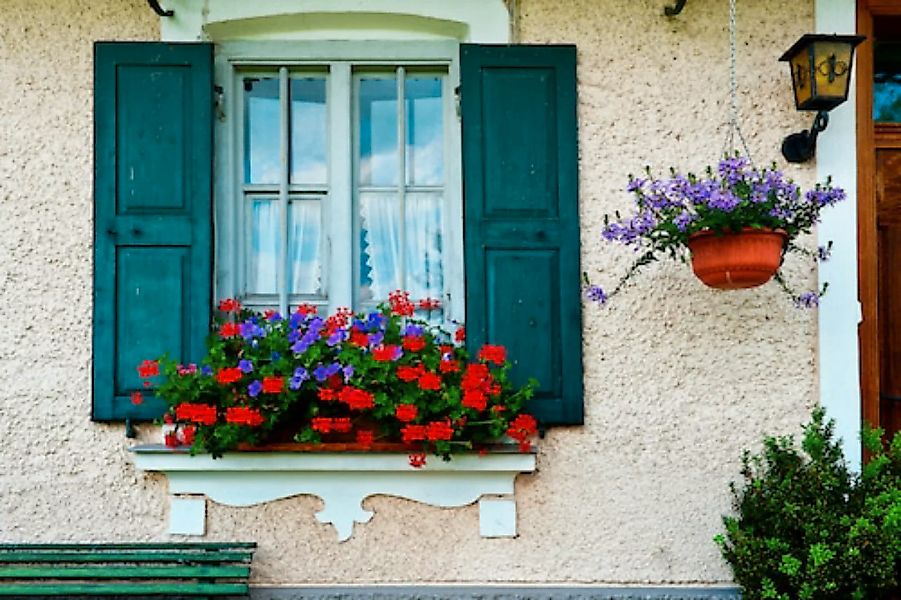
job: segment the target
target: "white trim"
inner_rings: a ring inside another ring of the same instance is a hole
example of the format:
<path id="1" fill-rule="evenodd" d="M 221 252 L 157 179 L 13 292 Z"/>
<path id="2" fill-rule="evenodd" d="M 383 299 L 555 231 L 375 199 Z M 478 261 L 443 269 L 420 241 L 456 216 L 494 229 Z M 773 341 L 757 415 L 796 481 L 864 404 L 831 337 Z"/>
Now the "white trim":
<path id="1" fill-rule="evenodd" d="M 166 41 L 188 41 L 240 39 L 293 39 L 324 40 L 345 39 L 368 40 L 452 39 L 474 43 L 510 43 L 511 19 L 503 0 L 267 0 L 263 2 L 243 0 L 170 0 L 166 8 L 174 9 L 174 17 L 161 17 L 161 40 Z"/>
<path id="2" fill-rule="evenodd" d="M 824 245 L 830 240 L 834 243 L 831 259 L 820 266 L 819 275 L 821 281 L 829 281 L 830 287 L 819 308 L 819 335 L 818 344 L 820 404 L 827 409 L 827 415 L 836 420 L 837 435 L 843 439 L 845 456 L 856 469 L 862 460 L 859 439 L 861 423 L 858 329 L 861 313 L 858 296 L 856 112 L 855 85 L 852 80 L 848 101 L 830 113 L 830 122 L 827 130 L 820 135 L 817 151 L 817 179 L 822 182 L 830 175 L 834 183 L 847 191 L 848 200 L 824 212 L 824 218 L 817 230 L 819 244 Z M 815 0 L 816 30 L 823 33 L 854 33 L 856 29 L 856 0 Z"/>
<path id="3" fill-rule="evenodd" d="M 168 476 L 170 499 L 170 532 L 201 536 L 204 530 L 205 506 L 202 496 L 225 505 L 245 507 L 304 494 L 315 495 L 323 499 L 324 507 L 315 516 L 320 523 L 334 525 L 340 542 L 352 537 L 354 523 L 368 523 L 375 513 L 362 507 L 362 502 L 371 495 L 390 495 L 444 508 L 462 507 L 476 502 L 484 495 L 506 497 L 479 504 L 486 514 L 480 516 L 480 531 L 483 537 L 511 537 L 516 535 L 515 521 L 514 482 L 517 474 L 535 472 L 536 456 L 532 453 L 492 453 L 484 456 L 459 454 L 448 461 L 429 455 L 426 466 L 418 469 L 411 467 L 406 453 L 271 453 L 265 452 L 231 453 L 215 460 L 209 455 L 192 456 L 185 451 L 172 451 L 159 444 L 133 447 L 135 467 L 140 471 L 161 472 Z"/>

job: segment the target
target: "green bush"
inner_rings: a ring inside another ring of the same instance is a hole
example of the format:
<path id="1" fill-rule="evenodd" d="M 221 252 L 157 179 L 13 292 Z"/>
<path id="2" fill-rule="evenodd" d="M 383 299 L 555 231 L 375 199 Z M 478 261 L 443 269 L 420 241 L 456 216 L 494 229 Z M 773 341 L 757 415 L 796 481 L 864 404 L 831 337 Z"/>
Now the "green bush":
<path id="1" fill-rule="evenodd" d="M 888 598 L 901 581 L 901 434 L 896 435 L 890 445 L 883 444 L 881 430 L 865 429 L 861 438 L 872 457 L 859 474 L 850 472 L 834 434 L 834 421 L 826 421 L 823 409 L 817 409 L 806 427 L 800 451 L 792 436 L 768 437 L 760 454 L 743 453 L 743 485 L 731 484 L 736 516 L 723 517 L 726 532 L 715 538 L 746 600 L 765 599 L 787 600 L 870 599 Z"/>

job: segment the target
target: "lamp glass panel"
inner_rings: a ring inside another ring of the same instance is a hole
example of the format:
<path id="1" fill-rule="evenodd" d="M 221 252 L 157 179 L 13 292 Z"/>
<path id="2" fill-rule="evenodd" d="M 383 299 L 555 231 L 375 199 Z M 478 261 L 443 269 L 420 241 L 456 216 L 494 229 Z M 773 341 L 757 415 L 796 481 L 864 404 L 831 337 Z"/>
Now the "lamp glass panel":
<path id="1" fill-rule="evenodd" d="M 820 98 L 828 98 L 843 99 L 847 97 L 852 65 L 852 46 L 847 43 L 819 41 L 813 44 L 815 66 L 816 96 Z M 834 69 L 832 65 L 834 59 Z"/>
<path id="2" fill-rule="evenodd" d="M 793 57 L 790 62 L 792 73 L 792 78 L 797 106 L 800 107 L 811 99 L 813 91 L 810 79 L 810 47 L 808 46 Z"/>

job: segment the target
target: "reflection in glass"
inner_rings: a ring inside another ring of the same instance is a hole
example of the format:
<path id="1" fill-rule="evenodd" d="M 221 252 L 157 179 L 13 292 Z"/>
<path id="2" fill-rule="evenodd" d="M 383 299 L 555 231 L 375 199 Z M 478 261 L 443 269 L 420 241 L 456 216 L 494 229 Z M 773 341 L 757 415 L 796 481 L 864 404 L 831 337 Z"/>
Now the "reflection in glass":
<path id="1" fill-rule="evenodd" d="M 411 185 L 441 185 L 443 181 L 443 124 L 442 81 L 440 77 L 414 77 L 407 78 L 405 82 L 406 139 L 406 184 Z"/>
<path id="2" fill-rule="evenodd" d="M 364 192 L 360 194 L 361 221 L 360 260 L 361 286 L 360 299 L 364 301 L 375 299 L 379 300 L 387 299 L 389 292 L 403 287 L 400 277 L 400 261 L 401 253 L 400 222 L 397 196 L 393 193 Z"/>
<path id="3" fill-rule="evenodd" d="M 310 184 L 325 184 L 327 177 L 326 159 L 327 155 L 327 138 L 326 91 L 324 78 L 304 78 L 290 80 L 291 142 L 291 168 L 290 179 L 291 183 Z"/>
<path id="4" fill-rule="evenodd" d="M 289 248 L 288 257 L 289 263 L 290 293 L 296 294 L 321 295 L 321 266 L 320 251 L 321 221 L 321 203 L 317 200 L 303 200 L 293 199 L 289 208 L 288 238 Z"/>
<path id="5" fill-rule="evenodd" d="M 407 194 L 405 201 L 405 270 L 406 282 L 405 289 L 409 291 L 413 299 L 441 299 L 443 290 L 442 247 L 442 197 L 434 194 Z"/>
<path id="6" fill-rule="evenodd" d="M 877 42 L 875 46 L 874 67 L 874 79 L 873 94 L 874 98 L 873 117 L 875 121 L 901 123 L 901 42 Z"/>
<path id="7" fill-rule="evenodd" d="M 362 78 L 359 82 L 359 175 L 361 184 L 367 186 L 393 186 L 398 184 L 397 127 L 397 85 L 395 77 L 389 78 Z"/>
<path id="8" fill-rule="evenodd" d="M 243 79 L 244 87 L 244 183 L 279 183 L 279 127 L 280 119 L 279 96 L 279 82 L 277 78 L 251 78 L 247 77 Z"/>
<path id="9" fill-rule="evenodd" d="M 277 269 L 280 243 L 279 226 L 279 207 L 277 201 L 252 199 L 251 203 L 250 236 L 250 250 L 248 259 L 247 292 L 253 294 L 276 294 L 281 288 Z"/>

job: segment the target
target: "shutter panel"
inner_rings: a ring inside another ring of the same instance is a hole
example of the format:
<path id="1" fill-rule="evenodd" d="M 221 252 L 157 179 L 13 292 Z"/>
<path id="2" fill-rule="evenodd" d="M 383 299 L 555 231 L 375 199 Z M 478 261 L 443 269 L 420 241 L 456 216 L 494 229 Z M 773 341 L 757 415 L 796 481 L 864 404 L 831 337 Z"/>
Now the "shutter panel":
<path id="1" fill-rule="evenodd" d="M 191 362 L 203 357 L 211 313 L 212 227 L 212 44 L 174 44 L 155 42 L 95 43 L 95 170 L 93 364 L 93 420 L 151 419 L 162 415 L 164 402 L 146 392 L 141 406 L 131 404 L 130 393 L 143 389 L 136 368 L 141 361 L 165 354 Z"/>
<path id="2" fill-rule="evenodd" d="M 529 409 L 543 425 L 583 423 L 583 400 L 579 237 L 575 46 L 461 46 L 461 98 L 464 180 L 464 223 L 467 345 L 475 352 L 484 342 L 507 345 L 513 365 L 512 378 L 520 385 L 533 376 L 541 382 Z"/>

